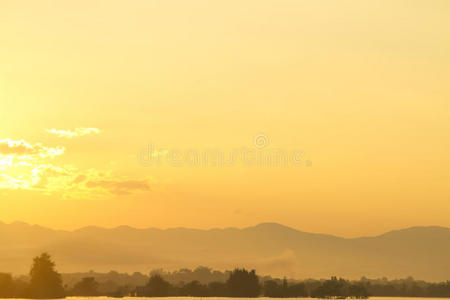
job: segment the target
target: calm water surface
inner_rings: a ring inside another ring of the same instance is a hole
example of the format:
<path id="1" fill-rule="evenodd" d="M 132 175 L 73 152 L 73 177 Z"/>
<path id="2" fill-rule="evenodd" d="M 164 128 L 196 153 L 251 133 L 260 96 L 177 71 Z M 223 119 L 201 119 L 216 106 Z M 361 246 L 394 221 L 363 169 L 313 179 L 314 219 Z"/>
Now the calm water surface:
<path id="1" fill-rule="evenodd" d="M 284 300 L 318 300 L 318 298 L 267 298 L 263 297 L 257 298 L 235 298 L 213 297 L 127 297 L 121 298 L 99 297 L 68 297 L 65 299 L 82 300 L 111 300 L 115 299 L 132 300 L 193 300 L 202 300 L 200 299 L 207 300 L 253 300 L 258 299 L 273 300 L 277 299 Z M 370 297 L 371 300 L 432 300 L 449 300 L 450 298 L 437 298 L 415 297 Z M 14 300 L 20 300 L 19 298 Z M 26 298 L 21 300 L 27 300 Z"/>
<path id="2" fill-rule="evenodd" d="M 65 299 L 80 300 L 112 300 L 116 299 L 131 300 L 253 300 L 257 299 L 274 300 L 278 299 L 281 300 L 319 300 L 319 298 L 268 298 L 264 297 L 254 298 L 237 298 L 215 297 L 126 297 L 122 298 L 100 297 L 68 297 Z M 370 300 L 432 300 L 449 300 L 450 298 L 437 298 L 415 297 L 370 297 Z M 16 300 L 29 300 L 27 299 L 13 299 Z M 41 300 L 46 300 L 45 298 Z"/>

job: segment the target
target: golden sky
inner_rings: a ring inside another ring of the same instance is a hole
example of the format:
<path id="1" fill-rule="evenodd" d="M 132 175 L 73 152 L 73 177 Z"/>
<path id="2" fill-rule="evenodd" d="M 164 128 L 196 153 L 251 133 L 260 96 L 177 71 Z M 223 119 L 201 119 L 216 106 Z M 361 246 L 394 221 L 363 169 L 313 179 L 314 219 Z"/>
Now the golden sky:
<path id="1" fill-rule="evenodd" d="M 450 4 L 448 0 L 368 1 L 234 0 L 152 1 L 38 1 L 2 0 L 0 6 L 0 218 L 4 223 L 17 220 L 68 230 L 89 225 L 112 227 L 124 224 L 139 227 L 189 227 L 204 228 L 253 225 L 262 222 L 277 222 L 306 231 L 329 233 L 348 237 L 375 234 L 393 229 L 418 225 L 450 226 Z M 226 155 L 237 150 L 241 158 L 228 165 L 188 163 L 188 153 L 200 156 L 212 149 Z M 243 149 L 254 159 L 274 151 L 301 154 L 296 161 L 283 166 L 253 163 L 241 157 Z M 138 153 L 152 144 L 151 156 L 162 163 L 148 165 Z M 263 146 L 254 142 L 262 137 Z"/>

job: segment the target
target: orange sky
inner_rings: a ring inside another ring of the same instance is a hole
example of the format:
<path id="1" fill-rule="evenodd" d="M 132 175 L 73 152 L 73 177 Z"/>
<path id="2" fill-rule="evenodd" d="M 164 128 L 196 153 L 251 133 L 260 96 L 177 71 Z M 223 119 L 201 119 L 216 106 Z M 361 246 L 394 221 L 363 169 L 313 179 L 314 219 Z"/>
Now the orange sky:
<path id="1" fill-rule="evenodd" d="M 419 225 L 450 226 L 450 26 L 450 5 L 449 1 L 308 1 L 280 0 L 216 1 L 7 1 L 0 2 L 0 220 L 6 222 L 18 220 L 56 228 L 71 229 L 87 225 L 116 226 L 123 224 L 139 227 L 240 227 L 268 221 L 277 222 L 303 230 L 349 236 L 377 234 L 391 229 Z M 191 162 L 192 152 L 200 159 L 211 149 L 227 156 L 237 150 L 238 158 L 230 165 Z M 285 155 L 302 154 L 282 167 L 251 160 L 281 150 Z M 150 144 L 154 145 L 153 158 L 160 158 L 161 164 L 148 166 L 139 161 L 139 153 Z M 259 135 L 264 144 L 254 144 Z"/>

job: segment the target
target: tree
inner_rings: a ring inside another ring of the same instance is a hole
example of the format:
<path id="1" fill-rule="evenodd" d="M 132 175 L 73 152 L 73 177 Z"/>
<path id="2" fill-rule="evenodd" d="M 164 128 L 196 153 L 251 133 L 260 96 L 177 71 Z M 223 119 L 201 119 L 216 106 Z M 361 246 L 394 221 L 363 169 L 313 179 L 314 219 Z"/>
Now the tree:
<path id="1" fill-rule="evenodd" d="M 258 297 L 260 293 L 260 286 L 258 277 L 255 272 L 255 270 L 251 270 L 250 272 L 245 269 L 235 269 L 230 275 L 227 281 L 227 287 L 229 294 L 229 296 L 234 297 Z"/>
<path id="2" fill-rule="evenodd" d="M 226 283 L 214 281 L 215 282 L 211 282 L 208 284 L 208 288 L 210 292 L 210 295 L 216 297 L 224 297 L 228 296 Z"/>
<path id="3" fill-rule="evenodd" d="M 55 271 L 55 264 L 48 253 L 42 253 L 41 255 L 34 258 L 32 266 L 30 272 L 30 297 L 39 299 L 48 298 L 64 298 L 64 288 L 63 290 L 61 275 Z"/>
<path id="4" fill-rule="evenodd" d="M 286 278 L 281 281 L 281 285 L 275 280 L 268 280 L 264 282 L 263 291 L 264 289 L 264 296 L 268 297 L 283 298 L 307 297 L 308 293 L 307 293 L 305 285 L 302 283 L 295 283 L 289 284 Z"/>
<path id="5" fill-rule="evenodd" d="M 128 285 L 123 285 L 125 286 L 120 286 L 113 292 L 108 295 L 108 296 L 116 298 L 122 298 L 128 295 L 130 295 L 131 289 Z"/>
<path id="6" fill-rule="evenodd" d="M 368 293 L 363 283 L 353 284 L 341 278 L 337 279 L 336 277 L 332 277 L 331 280 L 326 280 L 319 286 L 312 291 L 311 296 L 314 298 L 352 298 L 363 299 L 368 298 Z"/>
<path id="7" fill-rule="evenodd" d="M 268 280 L 264 282 L 263 291 L 264 289 L 264 296 L 267 297 L 271 297 L 278 298 L 282 297 L 282 291 L 280 285 L 274 280 Z"/>
<path id="8" fill-rule="evenodd" d="M 342 297 L 344 297 L 343 286 L 344 288 L 345 281 L 341 279 L 338 280 L 334 275 L 331 279 L 332 280 L 327 280 L 320 285 L 319 287 L 312 291 L 312 297 L 317 298 Z"/>
<path id="9" fill-rule="evenodd" d="M 369 295 L 365 287 L 361 284 L 353 284 L 348 287 L 348 296 L 352 298 L 363 299 L 364 299 L 368 298 Z"/>
<path id="10" fill-rule="evenodd" d="M 5 273 L 0 273 L 0 298 L 9 298 L 13 297 L 14 293 L 14 283 L 11 274 Z"/>
<path id="11" fill-rule="evenodd" d="M 196 280 L 188 283 L 182 287 L 181 291 L 182 295 L 197 297 L 203 297 L 208 296 L 209 292 L 207 286 L 200 283 L 200 282 Z"/>
<path id="12" fill-rule="evenodd" d="M 149 280 L 145 288 L 145 296 L 156 297 L 164 297 L 168 296 L 171 288 L 171 284 L 165 280 L 159 275 L 152 275 Z"/>
<path id="13" fill-rule="evenodd" d="M 94 277 L 85 277 L 80 281 L 75 284 L 72 291 L 72 295 L 77 296 L 97 296 L 98 294 L 98 288 L 99 284 L 95 279 Z"/>
<path id="14" fill-rule="evenodd" d="M 297 283 L 290 285 L 288 288 L 288 292 L 286 296 L 287 297 L 307 297 L 308 295 L 308 291 L 307 293 L 306 287 L 304 283 Z"/>

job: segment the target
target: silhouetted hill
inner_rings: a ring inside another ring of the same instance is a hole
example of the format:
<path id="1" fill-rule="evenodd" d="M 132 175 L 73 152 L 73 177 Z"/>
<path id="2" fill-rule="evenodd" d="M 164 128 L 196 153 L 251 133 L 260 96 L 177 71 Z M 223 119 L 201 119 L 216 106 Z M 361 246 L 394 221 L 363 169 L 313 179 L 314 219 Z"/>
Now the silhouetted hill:
<path id="1" fill-rule="evenodd" d="M 181 228 L 175 228 L 163 230 L 154 228 L 140 229 L 125 226 L 109 229 L 91 226 L 72 231 L 58 231 L 38 226 L 19 223 L 6 224 L 0 222 L 0 271 L 12 272 L 16 274 L 27 272 L 31 262 L 31 258 L 43 251 L 49 251 L 58 263 L 58 269 L 62 272 L 77 272 L 91 270 L 106 272 L 112 270 L 127 272 L 141 271 L 145 273 L 154 268 L 172 269 L 185 267 L 193 268 L 199 265 L 204 265 L 219 269 L 231 269 L 237 266 L 257 269 L 260 274 L 268 274 L 298 278 L 323 278 L 335 275 L 351 278 L 368 277 L 376 277 L 403 278 L 408 276 L 431 281 L 446 280 L 450 278 L 450 229 L 441 227 L 416 227 L 393 231 L 378 236 L 347 239 L 329 235 L 302 232 L 276 223 L 265 223 L 241 229 L 231 228 L 204 230 Z"/>

